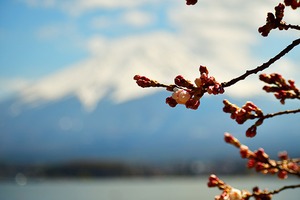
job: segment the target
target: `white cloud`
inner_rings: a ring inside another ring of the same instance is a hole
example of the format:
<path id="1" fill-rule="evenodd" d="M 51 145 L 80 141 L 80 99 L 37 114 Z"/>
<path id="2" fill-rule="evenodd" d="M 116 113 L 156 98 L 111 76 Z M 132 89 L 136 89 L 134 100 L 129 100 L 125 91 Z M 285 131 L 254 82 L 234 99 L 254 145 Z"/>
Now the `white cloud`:
<path id="1" fill-rule="evenodd" d="M 233 0 L 222 2 L 207 1 L 203 0 L 199 6 L 189 7 L 182 5 L 172 6 L 166 11 L 175 31 L 158 30 L 142 34 L 110 39 L 98 34 L 86 39 L 86 47 L 90 52 L 90 56 L 84 60 L 56 73 L 44 78 L 23 90 L 21 94 L 26 102 L 39 102 L 59 99 L 67 95 L 76 95 L 88 110 L 93 110 L 99 101 L 106 96 L 116 102 L 120 102 L 143 96 L 148 93 L 156 92 L 156 89 L 142 89 L 136 86 L 132 78 L 136 74 L 145 75 L 165 83 L 171 83 L 176 75 L 181 74 L 192 80 L 198 75 L 198 68 L 200 64 L 208 66 L 210 73 L 220 81 L 227 81 L 243 73 L 248 69 L 261 64 L 250 50 L 259 42 L 258 38 L 257 27 L 264 23 L 266 12 L 273 10 L 272 0 L 262 5 L 261 1 L 247 1 Z M 133 1 L 129 0 L 119 1 L 107 1 L 79 0 L 74 2 L 71 7 L 65 0 L 61 3 L 65 9 L 78 14 L 90 9 L 120 7 L 130 8 L 132 12 L 125 15 L 118 23 L 125 23 L 138 26 L 147 23 L 152 23 L 153 19 L 150 15 L 141 12 L 136 6 L 151 1 Z M 261 86 L 253 78 L 228 90 L 228 94 L 239 97 L 253 95 Z M 293 60 L 284 61 L 289 67 L 284 69 L 286 74 L 291 74 L 295 72 Z M 269 46 L 262 50 L 257 48 L 257 51 L 268 51 Z M 100 21 L 100 25 L 105 25 L 106 21 Z"/>
<path id="2" fill-rule="evenodd" d="M 21 0 L 23 1 L 30 6 L 37 7 L 56 7 L 72 15 L 77 16 L 89 11 L 100 9 L 104 9 L 129 8 L 134 8 L 139 6 L 150 5 L 160 4 L 162 2 L 159 0 L 138 0 L 140 1 L 125 0 L 119 1 L 121 0 Z M 165 0 L 164 3 L 172 2 L 173 4 L 175 3 L 171 0 Z"/>
<path id="3" fill-rule="evenodd" d="M 147 25 L 151 24 L 154 20 L 155 19 L 153 14 L 147 13 L 141 11 L 137 11 L 133 10 L 134 11 L 128 11 L 123 17 L 123 23 L 133 26 L 134 26 L 138 27 Z"/>
<path id="4" fill-rule="evenodd" d="M 16 78 L 12 79 L 2 78 L 0 76 L 0 100 L 10 94 L 13 93 L 21 91 L 25 88 L 29 86 L 31 82 L 27 80 L 20 78 Z"/>
<path id="5" fill-rule="evenodd" d="M 155 14 L 147 12 L 144 12 L 132 9 L 125 12 L 121 15 L 115 19 L 112 19 L 107 16 L 102 16 L 93 18 L 90 23 L 90 27 L 94 29 L 107 29 L 119 26 L 132 27 L 136 28 L 140 28 L 153 24 L 155 21 Z"/>

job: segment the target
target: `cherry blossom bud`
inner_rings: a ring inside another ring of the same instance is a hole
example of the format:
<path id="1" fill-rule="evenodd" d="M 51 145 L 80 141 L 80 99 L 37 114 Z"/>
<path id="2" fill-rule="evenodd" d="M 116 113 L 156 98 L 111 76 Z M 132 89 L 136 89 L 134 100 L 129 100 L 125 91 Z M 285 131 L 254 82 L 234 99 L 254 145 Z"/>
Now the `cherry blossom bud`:
<path id="1" fill-rule="evenodd" d="M 214 187 L 218 186 L 220 180 L 215 174 L 211 174 L 209 178 L 209 182 L 207 183 L 208 187 Z"/>
<path id="2" fill-rule="evenodd" d="M 202 74 L 206 73 L 204 74 L 208 74 L 209 73 L 207 67 L 206 66 L 202 66 L 202 64 L 199 68 L 200 73 Z"/>
<path id="3" fill-rule="evenodd" d="M 177 75 L 179 76 L 175 77 L 174 81 L 176 85 L 183 87 L 190 88 L 188 89 L 193 89 L 194 87 L 194 85 L 187 80 L 181 75 Z"/>
<path id="4" fill-rule="evenodd" d="M 241 145 L 240 148 L 240 154 L 242 158 L 247 158 L 249 154 L 249 148 L 247 146 L 243 145 Z"/>
<path id="5" fill-rule="evenodd" d="M 179 75 L 176 77 L 175 77 L 174 81 L 176 85 L 180 86 L 184 86 L 183 85 L 182 83 L 186 81 L 185 80 L 183 76 Z"/>
<path id="6" fill-rule="evenodd" d="M 268 154 L 266 154 L 263 148 L 259 148 L 255 153 L 256 157 L 257 160 L 264 163 L 267 163 L 269 158 Z"/>
<path id="7" fill-rule="evenodd" d="M 288 176 L 286 171 L 280 170 L 277 175 L 278 177 L 278 178 L 282 179 L 286 179 Z"/>
<path id="8" fill-rule="evenodd" d="M 136 82 L 139 86 L 144 88 L 146 87 L 150 87 L 155 85 L 155 83 L 148 78 L 144 76 L 136 75 L 134 76 L 134 80 L 136 80 Z"/>
<path id="9" fill-rule="evenodd" d="M 257 162 L 255 168 L 257 172 L 259 172 L 265 169 L 266 168 L 264 163 L 260 162 Z"/>
<path id="10" fill-rule="evenodd" d="M 177 104 L 176 100 L 171 97 L 167 97 L 166 99 L 166 103 L 171 107 L 175 107 L 178 103 Z"/>
<path id="11" fill-rule="evenodd" d="M 290 161 L 287 165 L 288 168 L 292 170 L 297 172 L 297 170 L 298 172 L 300 167 L 296 164 L 298 163 L 291 162 Z"/>
<path id="12" fill-rule="evenodd" d="M 229 133 L 225 133 L 224 136 L 224 138 L 225 142 L 233 145 L 237 147 L 238 148 L 240 148 L 241 145 L 239 141 L 237 140 L 239 139 L 237 139 L 230 134 Z"/>
<path id="13" fill-rule="evenodd" d="M 232 188 L 229 193 L 229 200 L 242 200 L 242 192 L 240 190 L 233 188 Z"/>
<path id="14" fill-rule="evenodd" d="M 247 163 L 247 167 L 250 168 L 252 168 L 256 166 L 256 160 L 254 159 L 249 159 Z"/>
<path id="15" fill-rule="evenodd" d="M 190 93 L 185 90 L 181 89 L 178 90 L 177 90 L 172 94 L 172 98 L 175 99 L 178 104 L 184 104 L 189 100 L 191 96 Z"/>
<path id="16" fill-rule="evenodd" d="M 197 0 L 186 0 L 186 5 L 195 5 L 197 2 Z"/>
<path id="17" fill-rule="evenodd" d="M 194 99 L 195 98 L 191 98 L 186 102 L 185 106 L 186 104 L 186 108 L 192 109 L 196 110 L 200 105 L 200 100 Z"/>
<path id="18" fill-rule="evenodd" d="M 251 138 L 255 136 L 256 134 L 257 127 L 254 125 L 252 126 L 251 127 L 247 129 L 246 134 L 246 136 Z"/>
<path id="19" fill-rule="evenodd" d="M 278 153 L 278 157 L 282 160 L 287 160 L 288 159 L 288 155 L 287 151 L 283 151 Z"/>

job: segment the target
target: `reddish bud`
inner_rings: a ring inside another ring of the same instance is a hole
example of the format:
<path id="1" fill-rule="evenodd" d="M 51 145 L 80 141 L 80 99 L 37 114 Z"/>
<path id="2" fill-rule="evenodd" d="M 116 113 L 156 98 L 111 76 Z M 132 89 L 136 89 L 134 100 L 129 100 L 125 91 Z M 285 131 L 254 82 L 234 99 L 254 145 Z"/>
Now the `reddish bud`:
<path id="1" fill-rule="evenodd" d="M 288 159 L 288 155 L 287 151 L 283 151 L 278 153 L 278 157 L 282 160 L 287 160 Z"/>
<path id="2" fill-rule="evenodd" d="M 195 5 L 197 2 L 197 0 L 186 0 L 186 5 Z"/>
<path id="3" fill-rule="evenodd" d="M 176 85 L 183 87 L 190 88 L 188 89 L 193 89 L 194 87 L 194 85 L 187 80 L 181 75 L 177 75 L 179 76 L 175 77 L 174 81 Z"/>
<path id="4" fill-rule="evenodd" d="M 263 148 L 259 148 L 255 153 L 257 161 L 264 162 L 262 163 L 267 163 L 269 158 L 268 154 L 266 154 Z"/>
<path id="5" fill-rule="evenodd" d="M 182 86 L 182 83 L 186 81 L 183 76 L 179 75 L 175 77 L 174 82 L 176 85 L 181 86 Z"/>
<path id="6" fill-rule="evenodd" d="M 207 75 L 209 73 L 207 67 L 206 66 L 202 66 L 202 64 L 199 68 L 200 73 L 202 74 L 206 74 Z"/>
<path id="7" fill-rule="evenodd" d="M 243 145 L 241 145 L 240 148 L 240 154 L 242 158 L 247 158 L 249 154 L 249 148 L 247 146 Z"/>
<path id="8" fill-rule="evenodd" d="M 255 136 L 256 134 L 257 127 L 254 125 L 251 126 L 251 127 L 247 129 L 246 134 L 246 136 L 251 138 Z"/>
<path id="9" fill-rule="evenodd" d="M 277 175 L 278 177 L 278 178 L 282 179 L 286 179 L 288 176 L 286 171 L 280 170 Z"/>
<path id="10" fill-rule="evenodd" d="M 196 110 L 200 105 L 200 100 L 194 99 L 195 98 L 191 98 L 185 103 L 186 107 L 187 108 Z"/>
<path id="11" fill-rule="evenodd" d="M 215 174 L 211 174 L 209 178 L 208 184 L 207 182 L 208 187 L 214 187 L 218 186 L 220 180 Z"/>
<path id="12" fill-rule="evenodd" d="M 298 167 L 297 163 L 291 162 L 289 162 L 287 166 L 290 170 L 297 171 L 295 172 L 299 171 L 299 165 Z"/>
<path id="13" fill-rule="evenodd" d="M 225 133 L 224 136 L 224 138 L 225 142 L 233 145 L 238 148 L 240 148 L 241 145 L 238 139 L 237 139 L 230 134 L 229 133 Z"/>
<path id="14" fill-rule="evenodd" d="M 234 140 L 235 139 L 231 134 L 227 133 L 224 134 L 224 139 L 226 143 L 230 143 L 231 144 Z"/>
<path id="15" fill-rule="evenodd" d="M 247 167 L 250 168 L 252 168 L 256 166 L 256 160 L 254 159 L 249 159 L 247 163 Z"/>
<path id="16" fill-rule="evenodd" d="M 144 88 L 147 87 L 151 87 L 155 85 L 155 82 L 150 80 L 150 79 L 144 76 L 136 75 L 134 76 L 134 80 L 136 80 L 136 82 L 139 86 Z"/>
<path id="17" fill-rule="evenodd" d="M 167 97 L 166 99 L 166 103 L 171 107 L 175 107 L 178 103 L 177 104 L 176 100 L 171 97 Z"/>
<path id="18" fill-rule="evenodd" d="M 257 172 L 262 171 L 266 168 L 264 163 L 260 162 L 257 162 L 255 168 Z"/>

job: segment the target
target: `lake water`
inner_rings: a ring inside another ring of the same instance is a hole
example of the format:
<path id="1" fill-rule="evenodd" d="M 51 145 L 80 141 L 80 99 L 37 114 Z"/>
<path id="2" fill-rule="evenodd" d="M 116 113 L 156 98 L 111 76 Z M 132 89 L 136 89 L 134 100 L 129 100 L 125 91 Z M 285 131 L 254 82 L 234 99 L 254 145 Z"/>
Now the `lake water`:
<path id="1" fill-rule="evenodd" d="M 90 179 L 84 180 L 80 179 L 50 180 L 31 180 L 21 176 L 16 178 L 16 181 L 0 180 L 0 200 L 213 200 L 215 195 L 221 194 L 216 188 L 206 188 L 207 177 L 183 178 L 134 178 L 112 179 Z M 237 188 L 251 190 L 252 187 L 257 185 L 261 188 L 277 189 L 285 185 L 300 184 L 300 179 L 279 180 L 275 177 L 266 177 L 262 176 L 248 177 L 244 177 L 220 176 L 224 181 Z M 274 200 L 300 200 L 300 188 L 286 190 L 274 196 Z"/>

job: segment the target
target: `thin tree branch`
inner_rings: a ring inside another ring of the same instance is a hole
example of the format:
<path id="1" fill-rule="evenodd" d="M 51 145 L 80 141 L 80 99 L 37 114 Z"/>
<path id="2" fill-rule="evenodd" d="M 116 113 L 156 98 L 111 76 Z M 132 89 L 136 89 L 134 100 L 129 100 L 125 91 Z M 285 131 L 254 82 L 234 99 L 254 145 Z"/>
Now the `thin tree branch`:
<path id="1" fill-rule="evenodd" d="M 300 26 L 299 25 L 295 25 L 290 24 L 286 25 L 286 27 L 291 29 L 300 30 Z"/>
<path id="2" fill-rule="evenodd" d="M 223 82 L 222 85 L 224 88 L 227 87 L 231 86 L 240 81 L 245 79 L 247 77 L 252 74 L 255 74 L 266 69 L 267 68 L 281 58 L 295 47 L 300 44 L 300 38 L 295 40 L 278 54 L 265 63 L 264 63 L 256 68 L 251 70 L 248 70 L 242 75 L 227 82 Z"/>
<path id="3" fill-rule="evenodd" d="M 268 114 L 263 116 L 263 119 L 265 119 L 273 117 L 280 115 L 287 114 L 294 114 L 300 112 L 300 107 L 299 109 L 293 110 L 288 110 L 275 113 Z"/>
<path id="4" fill-rule="evenodd" d="M 279 189 L 275 190 L 269 193 L 272 194 L 277 194 L 282 191 L 288 189 L 292 189 L 299 188 L 300 186 L 300 184 L 296 185 L 285 186 Z"/>

